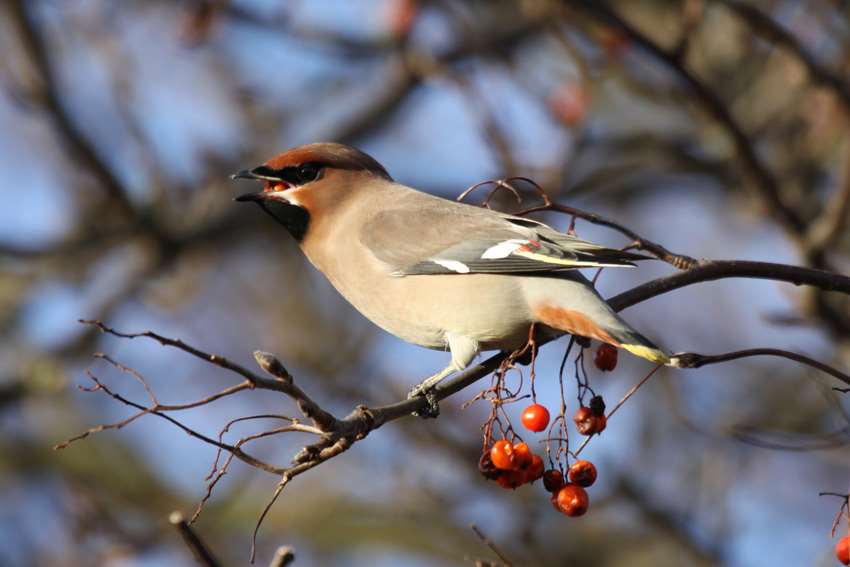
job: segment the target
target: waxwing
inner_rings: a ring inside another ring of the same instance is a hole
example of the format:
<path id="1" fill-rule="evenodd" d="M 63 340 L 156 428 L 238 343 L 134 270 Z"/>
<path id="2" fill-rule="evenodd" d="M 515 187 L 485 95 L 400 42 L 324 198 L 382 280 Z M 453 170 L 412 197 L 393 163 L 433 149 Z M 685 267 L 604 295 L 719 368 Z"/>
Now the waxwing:
<path id="1" fill-rule="evenodd" d="M 376 160 L 355 148 L 335 143 L 316 143 L 291 149 L 253 169 L 241 171 L 231 177 L 262 181 L 263 191 L 240 196 L 235 200 L 254 202 L 286 228 L 297 241 L 309 260 L 358 311 L 389 333 L 414 344 L 452 352 L 449 366 L 422 382 L 411 394 L 424 393 L 449 374 L 465 369 L 479 352 L 489 350 L 513 351 L 526 343 L 532 322 L 553 334 L 567 333 L 602 341 L 656 363 L 668 364 L 671 358 L 617 315 L 577 269 L 591 267 L 627 267 L 647 257 L 605 247 L 565 234 L 537 221 L 436 197 L 397 183 Z"/>

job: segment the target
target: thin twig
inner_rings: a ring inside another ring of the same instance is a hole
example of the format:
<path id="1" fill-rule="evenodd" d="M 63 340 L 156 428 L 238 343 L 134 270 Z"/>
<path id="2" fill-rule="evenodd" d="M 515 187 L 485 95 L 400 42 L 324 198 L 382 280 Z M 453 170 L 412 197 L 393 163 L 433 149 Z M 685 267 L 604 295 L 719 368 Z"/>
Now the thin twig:
<path id="1" fill-rule="evenodd" d="M 676 355 L 677 366 L 681 368 L 699 368 L 705 365 L 757 356 L 771 356 L 785 358 L 810 366 L 830 375 L 850 386 L 850 376 L 832 367 L 807 356 L 780 349 L 770 348 L 755 348 L 736 351 L 717 355 L 705 355 L 694 353 L 686 353 L 682 355 Z"/>
<path id="2" fill-rule="evenodd" d="M 470 524 L 470 528 L 475 534 L 502 562 L 507 567 L 512 567 L 513 563 L 500 551 L 493 541 L 489 538 L 479 529 L 477 525 L 473 523 L 474 524 Z"/>

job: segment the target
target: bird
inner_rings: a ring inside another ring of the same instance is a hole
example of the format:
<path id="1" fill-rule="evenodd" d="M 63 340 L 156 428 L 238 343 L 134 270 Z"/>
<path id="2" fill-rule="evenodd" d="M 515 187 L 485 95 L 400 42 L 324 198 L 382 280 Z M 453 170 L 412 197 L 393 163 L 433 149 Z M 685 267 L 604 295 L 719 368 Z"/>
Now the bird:
<path id="1" fill-rule="evenodd" d="M 314 267 L 365 317 L 394 336 L 416 345 L 450 352 L 450 364 L 417 385 L 409 395 L 429 395 L 443 378 L 466 369 L 480 352 L 490 350 L 512 352 L 527 344 L 532 324 L 549 336 L 568 334 L 604 342 L 657 364 L 671 364 L 671 357 L 624 321 L 606 302 L 579 269 L 601 267 L 635 267 L 635 261 L 650 257 L 610 248 L 559 231 L 539 221 L 438 197 L 396 182 L 377 160 L 352 146 L 336 143 L 313 143 L 289 149 L 258 166 L 232 174 L 231 179 L 247 179 L 262 182 L 262 190 L 237 196 L 235 201 L 256 203 L 290 233 Z"/>

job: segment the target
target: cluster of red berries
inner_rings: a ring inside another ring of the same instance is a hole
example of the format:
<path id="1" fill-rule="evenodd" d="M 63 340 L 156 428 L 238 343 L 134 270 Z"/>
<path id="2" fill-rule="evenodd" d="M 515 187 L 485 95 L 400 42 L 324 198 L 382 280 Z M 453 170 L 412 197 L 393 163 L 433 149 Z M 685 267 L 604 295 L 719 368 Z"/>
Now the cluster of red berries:
<path id="1" fill-rule="evenodd" d="M 492 447 L 489 453 L 489 462 L 495 470 L 489 469 L 485 458 L 482 463 L 482 473 L 486 468 L 493 472 L 484 475 L 494 479 L 501 487 L 514 489 L 524 484 L 534 482 L 543 476 L 544 470 L 544 464 L 542 458 L 532 452 L 526 443 L 520 442 L 512 445 L 509 441 L 503 439 L 496 442 Z"/>
<path id="2" fill-rule="evenodd" d="M 551 495 L 551 502 L 558 511 L 570 517 L 577 517 L 586 513 L 589 507 L 589 498 L 585 488 L 591 486 L 597 478 L 596 468 L 591 462 L 584 460 L 577 460 L 568 468 L 566 480 L 561 470 L 555 469 L 545 470 L 542 458 L 532 452 L 525 442 L 512 443 L 506 439 L 501 439 L 493 444 L 489 452 L 485 452 L 480 461 L 479 468 L 484 476 L 496 481 L 501 487 L 514 489 L 524 484 L 534 482 L 542 477 L 544 487 Z M 600 432 L 605 426 L 604 403 L 599 397 L 592 399 L 590 407 L 582 407 L 576 415 L 576 424 L 580 431 L 586 435 Z M 550 415 L 545 406 L 536 403 L 529 406 L 523 411 L 521 420 L 525 428 L 537 432 L 545 430 L 549 423 Z M 582 409 L 589 413 L 586 417 Z M 586 427 L 585 422 L 592 424 Z"/>
<path id="3" fill-rule="evenodd" d="M 835 549 L 836 559 L 844 565 L 850 565 L 850 536 L 845 536 L 840 539 L 836 545 Z"/>
<path id="4" fill-rule="evenodd" d="M 596 482 L 597 470 L 590 461 L 577 460 L 568 468 L 566 480 L 562 471 L 555 468 L 544 470 L 543 458 L 532 452 L 525 442 L 512 443 L 506 439 L 497 440 L 481 457 L 478 467 L 483 476 L 496 482 L 504 488 L 514 489 L 542 478 L 544 487 L 551 495 L 551 502 L 558 511 L 570 517 L 577 517 L 586 513 L 589 507 L 589 498 L 585 489 Z M 581 405 L 573 418 L 579 434 L 587 436 L 601 433 L 606 427 L 605 404 L 601 396 L 593 396 L 588 406 Z M 542 432 L 549 426 L 550 414 L 546 407 L 534 402 L 522 411 L 521 422 L 525 428 L 534 432 Z M 600 371 L 611 371 L 617 366 L 617 349 L 610 345 L 602 344 L 595 353 L 594 364 Z"/>
<path id="5" fill-rule="evenodd" d="M 583 460 L 576 460 L 568 470 L 566 482 L 561 471 L 554 469 L 549 470 L 544 473 L 544 486 L 551 495 L 551 501 L 556 510 L 570 517 L 577 517 L 586 513 L 589 507 L 589 498 L 585 488 L 590 486 L 596 481 L 597 473 L 595 466 L 589 461 Z"/>

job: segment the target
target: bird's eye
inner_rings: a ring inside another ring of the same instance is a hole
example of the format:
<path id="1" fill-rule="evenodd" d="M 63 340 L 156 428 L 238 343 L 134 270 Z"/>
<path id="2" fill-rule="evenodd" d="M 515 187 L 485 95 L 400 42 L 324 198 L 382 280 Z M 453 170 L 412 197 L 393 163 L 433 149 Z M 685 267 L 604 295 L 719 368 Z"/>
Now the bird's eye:
<path id="1" fill-rule="evenodd" d="M 321 167 L 319 165 L 311 163 L 306 164 L 302 165 L 298 168 L 298 173 L 301 183 L 307 183 L 313 181 L 318 178 L 321 171 Z"/>

